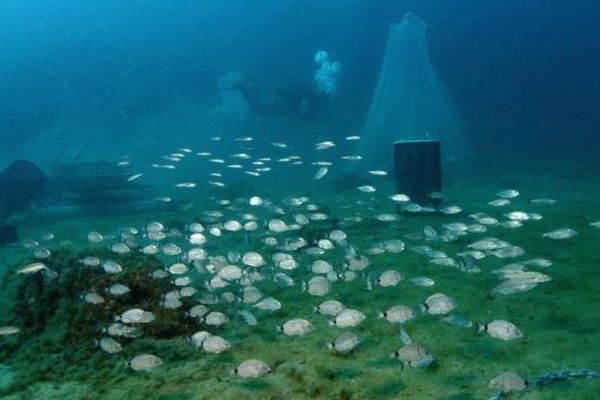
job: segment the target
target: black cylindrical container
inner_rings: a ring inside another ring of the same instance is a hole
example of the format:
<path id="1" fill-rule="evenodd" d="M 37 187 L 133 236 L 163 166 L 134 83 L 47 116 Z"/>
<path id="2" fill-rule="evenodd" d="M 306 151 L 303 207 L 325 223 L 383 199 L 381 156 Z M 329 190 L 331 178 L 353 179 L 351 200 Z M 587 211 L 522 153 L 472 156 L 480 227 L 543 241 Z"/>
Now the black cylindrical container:
<path id="1" fill-rule="evenodd" d="M 399 141 L 394 143 L 394 156 L 396 189 L 396 193 L 402 193 L 408 195 L 412 201 L 421 205 L 437 206 L 440 202 L 440 196 L 436 195 L 440 193 L 442 188 L 441 173 L 441 145 L 439 141 L 429 140 L 421 140 L 417 141 Z"/>

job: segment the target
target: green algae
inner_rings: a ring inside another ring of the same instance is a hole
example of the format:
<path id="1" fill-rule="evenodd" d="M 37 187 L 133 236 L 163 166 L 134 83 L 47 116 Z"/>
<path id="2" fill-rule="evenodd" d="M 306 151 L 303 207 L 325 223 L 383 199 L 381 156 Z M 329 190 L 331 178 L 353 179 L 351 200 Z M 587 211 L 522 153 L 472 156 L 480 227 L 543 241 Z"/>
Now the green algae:
<path id="1" fill-rule="evenodd" d="M 282 311 L 271 314 L 255 311 L 260 325 L 250 328 L 236 323 L 236 328 L 225 326 L 217 331 L 234 344 L 231 352 L 219 355 L 205 354 L 189 346 L 185 337 L 197 330 L 191 322 L 161 314 L 166 326 L 146 332 L 147 336 L 127 344 L 122 354 L 111 356 L 100 351 L 92 344 L 100 326 L 129 304 L 139 304 L 139 298 L 92 313 L 79 297 L 82 292 L 90 289 L 85 277 L 73 274 L 69 279 L 84 279 L 81 284 L 42 293 L 37 299 L 45 303 L 43 312 L 22 303 L 11 317 L 3 316 L 5 322 L 25 322 L 23 334 L 1 340 L 0 355 L 18 375 L 8 388 L 0 393 L 15 398 L 61 398 L 128 399 L 182 398 L 187 399 L 236 398 L 254 396 L 267 399 L 308 398 L 354 399 L 373 398 L 462 399 L 487 398 L 492 392 L 487 387 L 488 380 L 504 370 L 515 370 L 529 378 L 550 370 L 587 367 L 599 368 L 597 350 L 600 343 L 595 326 L 600 326 L 600 321 L 595 309 L 599 277 L 593 273 L 597 259 L 594 252 L 599 234 L 586 225 L 589 221 L 597 219 L 592 208 L 582 206 L 583 216 L 568 220 L 568 225 L 581 232 L 573 241 L 557 246 L 555 242 L 540 240 L 540 235 L 551 228 L 564 225 L 570 214 L 558 206 L 532 207 L 525 202 L 515 203 L 515 209 L 543 211 L 544 219 L 517 230 L 498 230 L 490 234 L 524 247 L 528 257 L 545 256 L 556 264 L 544 271 L 554 278 L 529 292 L 508 296 L 489 296 L 487 292 L 498 283 L 488 272 L 504 264 L 502 260 L 484 260 L 481 274 L 471 275 L 429 264 L 425 258 L 406 250 L 398 255 L 385 254 L 371 257 L 370 272 L 396 268 L 409 276 L 425 275 L 436 279 L 434 288 L 418 288 L 405 281 L 395 288 L 377 288 L 368 292 L 363 281 L 336 283 L 334 297 L 367 313 L 367 319 L 355 330 L 363 340 L 354 353 L 341 357 L 331 353 L 324 347 L 339 331 L 328 326 L 324 318 L 311 313 L 312 307 L 320 301 L 296 290 L 283 290 L 270 283 L 260 287 L 266 295 L 275 295 L 285 306 Z M 437 360 L 434 368 L 423 370 L 401 369 L 400 364 L 386 355 L 400 346 L 398 328 L 375 318 L 378 312 L 398 303 L 416 305 L 434 291 L 442 291 L 458 299 L 460 313 L 481 324 L 490 318 L 505 318 L 515 322 L 525 333 L 525 339 L 512 343 L 495 341 L 475 330 L 449 326 L 435 317 L 425 315 L 406 324 L 407 331 L 430 348 Z M 455 218 L 431 217 L 404 218 L 396 224 L 385 224 L 372 219 L 362 226 L 343 228 L 362 252 L 379 239 L 399 237 L 426 224 L 438 225 Z M 563 382 L 528 394 L 522 398 L 593 398 L 599 386 L 595 381 Z M 229 372 L 240 360 L 256 356 L 270 363 L 274 372 L 258 381 L 237 380 Z M 278 335 L 274 328 L 289 317 L 304 316 L 314 322 L 316 329 L 304 338 L 290 338 Z M 166 361 L 162 367 L 148 374 L 133 373 L 125 366 L 128 357 L 142 351 L 154 352 Z M 162 266 L 161 260 L 132 255 L 122 258 L 110 254 L 111 258 L 135 267 L 140 274 L 126 277 L 128 286 L 146 280 L 148 271 Z M 3 279 L 5 296 L 15 300 L 19 293 L 35 294 L 35 284 L 27 277 L 16 277 L 8 273 Z M 82 268 L 76 261 L 83 253 L 76 255 L 54 251 L 52 268 Z M 463 247 L 471 241 L 461 241 L 434 247 L 449 250 Z M 156 288 L 136 288 L 151 297 L 166 289 L 160 286 Z M 481 204 L 460 203 L 467 210 L 480 210 Z M 76 334 L 67 331 L 72 326 L 91 326 Z M 327 230 L 315 229 L 312 237 L 317 237 Z M 12 272 L 24 262 L 12 263 Z M 57 384 L 64 379 L 78 384 Z M 53 297 L 69 299 L 62 304 Z M 58 279 L 66 279 L 70 275 L 62 273 Z M 300 279 L 309 275 L 299 270 Z M 97 255 L 107 257 L 100 248 Z"/>

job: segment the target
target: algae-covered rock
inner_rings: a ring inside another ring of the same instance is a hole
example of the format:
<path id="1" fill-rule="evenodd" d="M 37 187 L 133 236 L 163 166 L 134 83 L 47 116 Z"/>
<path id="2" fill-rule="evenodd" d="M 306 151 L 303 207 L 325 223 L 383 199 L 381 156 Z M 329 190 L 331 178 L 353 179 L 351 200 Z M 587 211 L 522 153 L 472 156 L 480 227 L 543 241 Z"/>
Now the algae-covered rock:
<path id="1" fill-rule="evenodd" d="M 194 321 L 185 317 L 183 313 L 161 307 L 161 296 L 173 288 L 168 279 L 153 279 L 150 272 L 165 267 L 153 256 L 131 253 L 120 255 L 99 251 L 92 255 L 103 260 L 112 259 L 124 267 L 121 273 L 111 274 L 104 272 L 101 266 L 86 266 L 80 261 L 90 253 L 75 255 L 67 251 L 56 251 L 47 262 L 48 269 L 57 273 L 50 276 L 41 271 L 28 275 L 17 275 L 10 269 L 4 279 L 6 296 L 10 298 L 9 323 L 20 328 L 20 333 L 10 340 L 0 341 L 0 356 L 26 372 L 23 376 L 30 381 L 46 378 L 59 377 L 68 368 L 83 376 L 91 370 L 110 369 L 117 365 L 119 359 L 100 350 L 97 344 L 102 337 L 110 333 L 108 328 L 115 323 L 115 318 L 131 308 L 140 308 L 157 317 L 148 324 L 131 324 L 132 327 L 140 331 L 141 336 L 154 339 L 167 339 L 188 334 L 194 330 Z M 107 289 L 116 282 L 126 285 L 130 290 L 126 295 L 118 297 L 106 295 L 103 302 L 90 303 L 85 301 L 85 294 L 90 292 L 105 294 Z M 134 338 L 118 338 L 125 350 Z"/>

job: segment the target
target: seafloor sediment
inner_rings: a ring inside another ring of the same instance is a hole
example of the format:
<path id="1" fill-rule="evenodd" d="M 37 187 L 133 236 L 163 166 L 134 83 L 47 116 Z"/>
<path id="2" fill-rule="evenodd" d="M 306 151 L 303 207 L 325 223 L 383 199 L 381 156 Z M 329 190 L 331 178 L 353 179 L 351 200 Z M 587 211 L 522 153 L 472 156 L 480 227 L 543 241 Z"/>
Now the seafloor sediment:
<path id="1" fill-rule="evenodd" d="M 79 260 L 85 255 L 108 257 L 107 243 L 93 245 L 84 240 L 90 229 L 110 233 L 127 226 L 142 227 L 155 219 L 168 226 L 197 220 L 200 211 L 193 209 L 177 213 L 77 219 L 69 221 L 43 221 L 25 218 L 21 223 L 21 234 L 34 240 L 51 231 L 55 237 L 47 246 L 54 254 L 47 264 L 59 277 L 46 282 L 39 277 L 14 274 L 32 260 L 30 253 L 18 246 L 0 250 L 2 270 L 1 324 L 22 326 L 18 335 L 0 337 L 0 394 L 2 399 L 231 399 L 250 396 L 263 399 L 393 399 L 487 399 L 495 392 L 487 387 L 491 378 L 508 369 L 530 379 L 550 371 L 581 368 L 600 369 L 598 358 L 600 316 L 597 311 L 600 276 L 597 272 L 600 230 L 588 224 L 599 219 L 600 189 L 594 181 L 565 176 L 549 180 L 526 176 L 488 183 L 469 181 L 448 187 L 445 197 L 464 209 L 460 215 L 403 216 L 399 221 L 386 222 L 367 217 L 360 223 L 341 227 L 358 250 L 364 251 L 383 239 L 402 239 L 408 248 L 399 254 L 387 253 L 369 256 L 373 274 L 391 269 L 400 271 L 407 277 L 428 276 L 437 282 L 432 288 L 417 287 L 405 279 L 396 287 L 367 289 L 364 279 L 336 283 L 330 295 L 320 298 L 301 291 L 300 282 L 310 276 L 304 266 L 294 271 L 295 287 L 283 289 L 271 282 L 260 285 L 262 292 L 280 299 L 283 309 L 273 313 L 252 310 L 259 322 L 252 327 L 233 317 L 230 323 L 215 330 L 233 345 L 223 354 L 209 354 L 191 346 L 188 337 L 202 328 L 179 311 L 160 309 L 158 299 L 170 284 L 150 279 L 148 274 L 169 260 L 138 254 L 110 255 L 126 267 L 119 279 L 131 287 L 135 297 L 92 306 L 80 298 L 87 289 L 101 292 L 111 278 L 98 271 L 82 269 Z M 526 222 L 520 229 L 495 228 L 482 235 L 470 235 L 449 243 L 429 243 L 432 247 L 452 254 L 480 237 L 493 236 L 524 248 L 526 255 L 510 260 L 488 257 L 477 264 L 483 271 L 472 274 L 430 263 L 427 258 L 410 250 L 417 243 L 403 237 L 428 225 L 436 228 L 448 222 L 467 221 L 470 213 L 482 211 L 498 217 L 511 210 L 540 213 L 544 219 Z M 436 316 L 422 315 L 405 325 L 412 338 L 425 344 L 435 357 L 435 364 L 425 369 L 404 368 L 388 354 L 401 346 L 399 327 L 377 318 L 377 314 L 395 304 L 419 305 L 430 293 L 444 292 L 458 301 L 457 313 L 479 324 L 496 318 L 515 322 L 525 337 L 504 343 L 474 329 L 449 325 Z M 94 344 L 114 315 L 135 303 L 152 310 L 158 321 L 145 327 L 143 337 L 123 342 L 123 351 L 109 355 Z M 348 355 L 335 355 L 325 346 L 343 330 L 330 326 L 325 317 L 314 313 L 312 307 L 331 297 L 367 314 L 365 321 L 352 330 L 362 338 L 358 347 Z M 553 265 L 541 271 L 553 278 L 529 291 L 505 296 L 489 293 L 499 280 L 490 272 L 508 263 L 538 257 L 550 259 Z M 393 203 L 369 204 L 377 209 L 366 212 L 360 192 L 341 197 L 311 198 L 314 203 L 326 207 L 331 221 L 321 227 L 324 233 L 346 216 L 393 211 Z M 524 399 L 593 399 L 599 388 L 597 380 L 572 380 L 515 395 Z M 239 362 L 249 358 L 259 358 L 271 365 L 272 373 L 253 381 L 237 378 L 230 372 Z M 303 337 L 286 337 L 274 328 L 294 316 L 311 320 L 315 329 Z M 126 364 L 135 355 L 147 352 L 160 356 L 165 363 L 146 373 L 132 371 Z M 495 192 L 508 187 L 517 187 L 522 194 L 509 207 L 497 208 L 487 205 Z M 209 249 L 215 254 L 246 250 L 259 242 L 231 240 L 222 246 Z M 543 233 L 568 226 L 579 233 L 573 238 L 559 242 L 542 237 Z M 550 205 L 530 204 L 530 198 L 551 197 L 558 201 Z M 306 234 L 318 236 L 321 228 Z"/>

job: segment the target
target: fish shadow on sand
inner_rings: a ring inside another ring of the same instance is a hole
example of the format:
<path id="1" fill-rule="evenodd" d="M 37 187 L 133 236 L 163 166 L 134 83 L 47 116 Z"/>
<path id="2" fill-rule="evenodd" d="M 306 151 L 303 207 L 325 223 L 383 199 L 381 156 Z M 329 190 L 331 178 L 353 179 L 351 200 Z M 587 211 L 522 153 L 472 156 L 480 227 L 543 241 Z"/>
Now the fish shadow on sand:
<path id="1" fill-rule="evenodd" d="M 374 387 L 370 391 L 371 395 L 375 398 L 381 398 L 385 399 L 392 398 L 400 393 L 406 389 L 407 385 L 399 380 L 396 379 L 389 381 L 382 384 Z"/>
<path id="2" fill-rule="evenodd" d="M 163 394 L 156 397 L 157 400 L 190 400 L 194 398 L 192 394 L 186 393 L 176 392 L 178 393 Z"/>
<path id="3" fill-rule="evenodd" d="M 236 382 L 236 386 L 246 390 L 253 391 L 261 391 L 269 389 L 272 385 L 264 379 L 241 379 Z"/>
<path id="4" fill-rule="evenodd" d="M 360 371 L 348 368 L 319 368 L 318 371 L 320 376 L 332 382 L 334 381 L 338 381 L 356 378 L 361 375 Z"/>
<path id="5" fill-rule="evenodd" d="M 441 397 L 437 400 L 475 400 L 477 397 L 470 393 L 464 392 L 460 393 L 458 393 L 447 396 Z"/>

